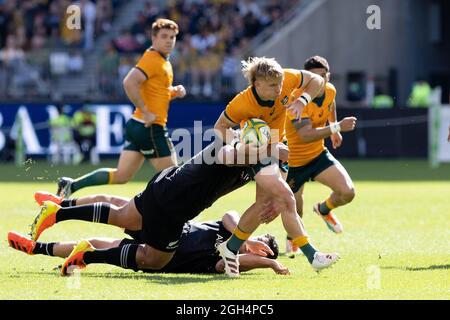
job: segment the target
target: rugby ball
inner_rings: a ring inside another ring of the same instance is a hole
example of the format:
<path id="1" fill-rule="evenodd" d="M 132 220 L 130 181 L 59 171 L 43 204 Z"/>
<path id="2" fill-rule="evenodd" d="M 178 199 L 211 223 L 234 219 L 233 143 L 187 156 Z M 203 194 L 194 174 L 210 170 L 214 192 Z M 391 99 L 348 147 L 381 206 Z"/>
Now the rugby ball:
<path id="1" fill-rule="evenodd" d="M 270 141 L 271 136 L 270 129 L 266 122 L 258 118 L 251 118 L 241 123 L 241 134 L 240 138 L 242 143 L 247 144 L 252 144 L 258 147 L 268 144 Z"/>

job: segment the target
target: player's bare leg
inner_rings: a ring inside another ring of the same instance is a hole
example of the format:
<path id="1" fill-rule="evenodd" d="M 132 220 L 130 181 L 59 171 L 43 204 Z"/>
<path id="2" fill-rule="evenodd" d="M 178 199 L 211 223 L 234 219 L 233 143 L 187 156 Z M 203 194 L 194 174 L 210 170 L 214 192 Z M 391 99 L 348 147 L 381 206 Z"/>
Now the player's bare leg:
<path id="1" fill-rule="evenodd" d="M 172 258 L 174 254 L 173 252 L 168 253 L 157 250 L 146 244 L 142 244 L 130 243 L 107 249 L 100 249 L 96 248 L 87 240 L 81 240 L 74 248 L 62 265 L 61 270 L 61 275 L 71 275 L 73 267 L 78 268 L 85 268 L 88 264 L 97 263 L 115 265 L 127 269 L 131 269 L 136 271 L 140 269 L 149 269 L 158 270 L 164 267 Z"/>
<path id="2" fill-rule="evenodd" d="M 141 153 L 134 151 L 127 150 L 123 150 L 120 155 L 118 163 L 117 169 L 113 170 L 111 174 L 111 179 L 110 184 L 122 184 L 126 183 L 131 180 L 139 169 L 140 169 L 144 162 L 145 158 Z"/>
<path id="3" fill-rule="evenodd" d="M 160 251 L 153 248 L 145 244 L 140 244 L 135 241 L 126 239 L 94 238 L 88 240 L 49 243 L 37 242 L 28 237 L 12 231 L 8 233 L 8 241 L 11 247 L 31 255 L 38 254 L 67 258 L 63 264 L 61 271 L 63 275 L 67 275 L 71 273 L 70 266 L 82 268 L 91 263 L 105 263 L 133 269 L 151 269 L 158 270 L 164 267 L 172 258 L 174 254 Z"/>
<path id="4" fill-rule="evenodd" d="M 300 248 L 293 243 L 293 238 L 288 235 L 287 234 L 286 245 L 286 253 L 288 257 L 293 258 L 294 258 L 296 254 L 300 254 L 301 252 Z M 296 202 L 296 209 L 297 213 L 300 217 L 301 219 L 303 216 L 303 210 L 304 196 L 303 198 L 304 190 L 304 184 L 294 195 Z"/>
<path id="5" fill-rule="evenodd" d="M 343 227 L 332 210 L 333 209 L 351 202 L 355 196 L 355 192 L 353 183 L 349 175 L 343 166 L 338 164 L 328 168 L 315 177 L 315 180 L 327 186 L 333 190 L 329 198 L 320 203 L 319 203 L 314 206 L 314 210 L 325 222 L 330 230 L 336 233 L 340 233 L 343 231 Z"/>
<path id="6" fill-rule="evenodd" d="M 118 207 L 105 203 L 96 203 L 82 206 L 68 207 L 64 208 L 50 201 L 45 201 L 41 207 L 39 214 L 36 216 L 32 225 L 30 235 L 35 242 L 43 231 L 57 223 L 67 220 L 79 220 L 112 225 L 130 230 L 140 230 L 142 227 L 142 216 L 137 210 L 132 198 L 124 207 Z"/>
<path id="7" fill-rule="evenodd" d="M 57 195 L 67 198 L 73 193 L 83 188 L 91 186 L 110 184 L 123 184 L 129 181 L 141 167 L 145 159 L 143 155 L 137 151 L 123 150 L 120 155 L 117 168 L 101 168 L 75 179 L 64 177 L 58 179 L 58 184 Z"/>
<path id="8" fill-rule="evenodd" d="M 68 257 L 74 248 L 78 243 L 78 241 L 50 242 L 51 243 L 37 242 L 33 241 L 30 237 L 18 233 L 11 230 L 8 234 L 8 240 L 10 247 L 28 254 L 33 255 L 39 254 L 64 258 Z M 97 249 L 107 249 L 119 246 L 123 239 L 101 238 L 92 238 L 87 240 Z"/>
<path id="9" fill-rule="evenodd" d="M 151 164 L 154 168 L 156 172 L 159 172 L 169 167 L 173 166 L 177 164 L 176 155 L 174 152 L 171 156 L 164 157 L 160 158 L 154 158 L 149 160 Z"/>
<path id="10" fill-rule="evenodd" d="M 84 196 L 79 198 L 65 199 L 63 198 L 45 191 L 39 191 L 35 192 L 35 199 L 40 207 L 44 201 L 51 201 L 63 207 L 68 207 L 80 205 L 92 204 L 98 202 L 104 202 L 112 204 L 118 207 L 124 206 L 128 203 L 130 199 L 125 197 L 104 194 L 100 194 Z"/>
<path id="11" fill-rule="evenodd" d="M 100 263 L 100 259 L 94 255 L 98 255 L 105 257 L 105 261 L 101 263 L 115 264 L 114 261 L 114 253 L 120 252 L 117 248 L 123 247 L 126 249 L 121 249 L 122 260 L 124 260 L 124 254 L 130 250 L 131 246 L 135 246 L 136 251 L 135 258 L 136 264 L 134 269 L 149 269 L 158 270 L 164 267 L 172 258 L 174 254 L 160 251 L 153 248 L 145 244 L 137 244 L 129 240 L 125 243 L 123 239 L 97 238 L 87 240 L 94 249 L 90 255 L 94 257 L 88 257 L 82 260 L 85 264 L 94 263 Z M 68 257 L 78 242 L 64 242 L 62 243 L 56 243 L 53 249 L 54 256 L 64 257 Z M 119 265 L 124 267 L 125 261 L 121 261 Z M 131 263 L 130 267 L 135 264 Z"/>
<path id="12" fill-rule="evenodd" d="M 118 207 L 121 207 L 127 204 L 130 200 L 130 198 L 129 198 L 118 196 L 103 194 L 99 194 L 95 195 L 90 195 L 77 198 L 75 204 L 78 205 L 84 205 L 91 204 L 99 202 L 104 202 L 109 203 Z"/>

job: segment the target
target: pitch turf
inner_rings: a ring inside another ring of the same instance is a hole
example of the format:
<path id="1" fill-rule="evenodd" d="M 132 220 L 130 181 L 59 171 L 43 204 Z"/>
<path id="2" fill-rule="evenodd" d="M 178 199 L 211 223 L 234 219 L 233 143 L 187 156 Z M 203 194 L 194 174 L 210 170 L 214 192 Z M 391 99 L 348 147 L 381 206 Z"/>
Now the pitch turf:
<path id="1" fill-rule="evenodd" d="M 304 220 L 314 244 L 323 251 L 338 251 L 342 258 L 332 269 L 315 274 L 303 256 L 292 259 L 282 256 L 279 260 L 290 268 L 291 276 L 278 276 L 268 269 L 262 269 L 243 274 L 239 279 L 229 279 L 223 275 L 151 274 L 136 273 L 107 265 L 91 265 L 78 276 L 67 278 L 60 277 L 52 268 L 62 262 L 60 258 L 41 256 L 29 256 L 8 247 L 5 235 L 10 229 L 26 233 L 38 208 L 33 199 L 33 192 L 40 189 L 54 192 L 56 175 L 85 173 L 89 167 L 50 167 L 44 163 L 31 163 L 19 170 L 5 164 L 0 167 L 1 180 L 0 187 L 0 238 L 0 299 L 224 299 L 450 299 L 450 214 L 450 166 L 446 165 L 431 171 L 423 161 L 397 161 L 343 162 L 355 180 L 357 195 L 353 203 L 336 211 L 345 227 L 344 234 L 338 236 L 331 233 L 319 218 L 311 213 L 313 203 L 326 197 L 329 191 L 317 183 L 308 183 L 306 188 Z M 83 222 L 68 221 L 55 226 L 42 234 L 41 241 L 71 240 L 97 236 L 122 237 L 121 231 L 113 227 Z M 217 219 L 229 208 L 242 212 L 252 201 L 255 186 L 251 184 L 219 201 L 200 216 L 199 220 Z M 141 171 L 136 181 L 123 186 L 97 187 L 83 190 L 77 194 L 108 193 L 131 196 L 140 191 L 144 186 L 145 171 Z M 270 232 L 279 238 L 282 251 L 284 250 L 284 231 L 278 219 L 271 224 L 262 226 L 256 233 Z"/>

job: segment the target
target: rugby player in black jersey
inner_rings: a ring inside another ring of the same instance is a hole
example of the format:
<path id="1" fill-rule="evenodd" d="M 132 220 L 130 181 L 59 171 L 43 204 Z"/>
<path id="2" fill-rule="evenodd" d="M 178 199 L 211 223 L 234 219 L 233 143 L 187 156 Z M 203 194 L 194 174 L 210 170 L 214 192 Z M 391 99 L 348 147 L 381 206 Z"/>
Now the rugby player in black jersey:
<path id="1" fill-rule="evenodd" d="M 224 145 L 220 138 L 216 140 L 180 167 L 171 167 L 156 175 L 148 184 L 145 190 L 137 195 L 125 205 L 120 207 L 106 203 L 100 203 L 64 208 L 50 201 L 45 201 L 42 205 L 39 213 L 33 222 L 30 234 L 33 241 L 37 241 L 42 232 L 57 223 L 68 220 L 81 220 L 114 225 L 132 231 L 139 231 L 140 244 L 134 243 L 107 249 L 97 249 L 87 241 L 80 241 L 62 265 L 61 274 L 67 275 L 69 266 L 83 267 L 91 263 L 105 263 L 135 270 L 147 269 L 160 270 L 169 263 L 178 247 L 185 223 L 198 215 L 205 209 L 211 206 L 217 199 L 239 188 L 249 182 L 255 173 L 251 166 L 245 165 L 237 166 L 224 164 L 223 153 Z M 271 211 L 272 203 L 268 202 L 257 206 L 260 213 L 266 208 Z M 288 159 L 285 154 L 284 160 Z"/>
<path id="2" fill-rule="evenodd" d="M 159 270 L 144 269 L 143 272 L 174 273 L 188 273 L 219 274 L 224 272 L 224 263 L 216 249 L 218 245 L 227 239 L 237 225 L 240 215 L 235 211 L 227 211 L 220 220 L 204 222 L 188 221 L 184 226 L 179 245 L 172 259 L 166 266 Z M 289 274 L 289 270 L 276 260 L 278 253 L 278 245 L 273 235 L 268 234 L 248 239 L 240 250 L 239 258 L 241 272 L 247 271 L 258 268 L 270 268 L 277 274 Z M 36 242 L 16 232 L 9 232 L 8 237 L 9 245 L 13 248 L 31 255 L 39 254 L 64 258 L 68 257 L 73 249 L 78 243 L 74 241 L 45 243 L 41 242 Z M 88 204 L 98 202 L 107 202 L 123 205 L 129 201 L 125 198 L 106 195 L 94 195 L 75 199 L 59 201 L 59 197 L 43 192 L 36 192 L 35 197 L 40 202 L 44 199 L 56 201 L 64 207 L 74 206 L 78 204 Z M 128 245 L 134 243 L 139 243 L 139 232 L 125 231 L 134 239 L 123 239 L 93 238 L 88 240 L 95 249 L 105 249 Z"/>

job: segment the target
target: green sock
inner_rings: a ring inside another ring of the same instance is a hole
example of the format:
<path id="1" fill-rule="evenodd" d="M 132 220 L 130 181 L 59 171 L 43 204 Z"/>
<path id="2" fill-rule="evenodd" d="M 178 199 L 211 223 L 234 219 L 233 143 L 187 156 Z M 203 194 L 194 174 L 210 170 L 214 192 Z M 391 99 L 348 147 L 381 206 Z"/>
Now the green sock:
<path id="1" fill-rule="evenodd" d="M 331 210 L 332 209 L 328 207 L 326 201 L 325 201 L 321 203 L 320 202 L 319 209 L 320 213 L 323 215 L 328 215 Z"/>
<path id="2" fill-rule="evenodd" d="M 300 248 L 304 254 L 307 258 L 310 263 L 313 261 L 315 252 L 317 252 L 317 250 L 309 243 L 308 243 L 301 247 Z"/>
<path id="3" fill-rule="evenodd" d="M 110 178 L 110 172 L 114 170 L 115 169 L 107 168 L 102 168 L 94 171 L 85 175 L 74 180 L 71 186 L 71 191 L 74 192 L 80 189 L 90 186 L 102 185 L 109 184 Z"/>
<path id="4" fill-rule="evenodd" d="M 230 238 L 227 243 L 227 248 L 231 251 L 236 254 L 238 253 L 241 246 L 246 240 L 239 239 L 234 233 Z"/>

